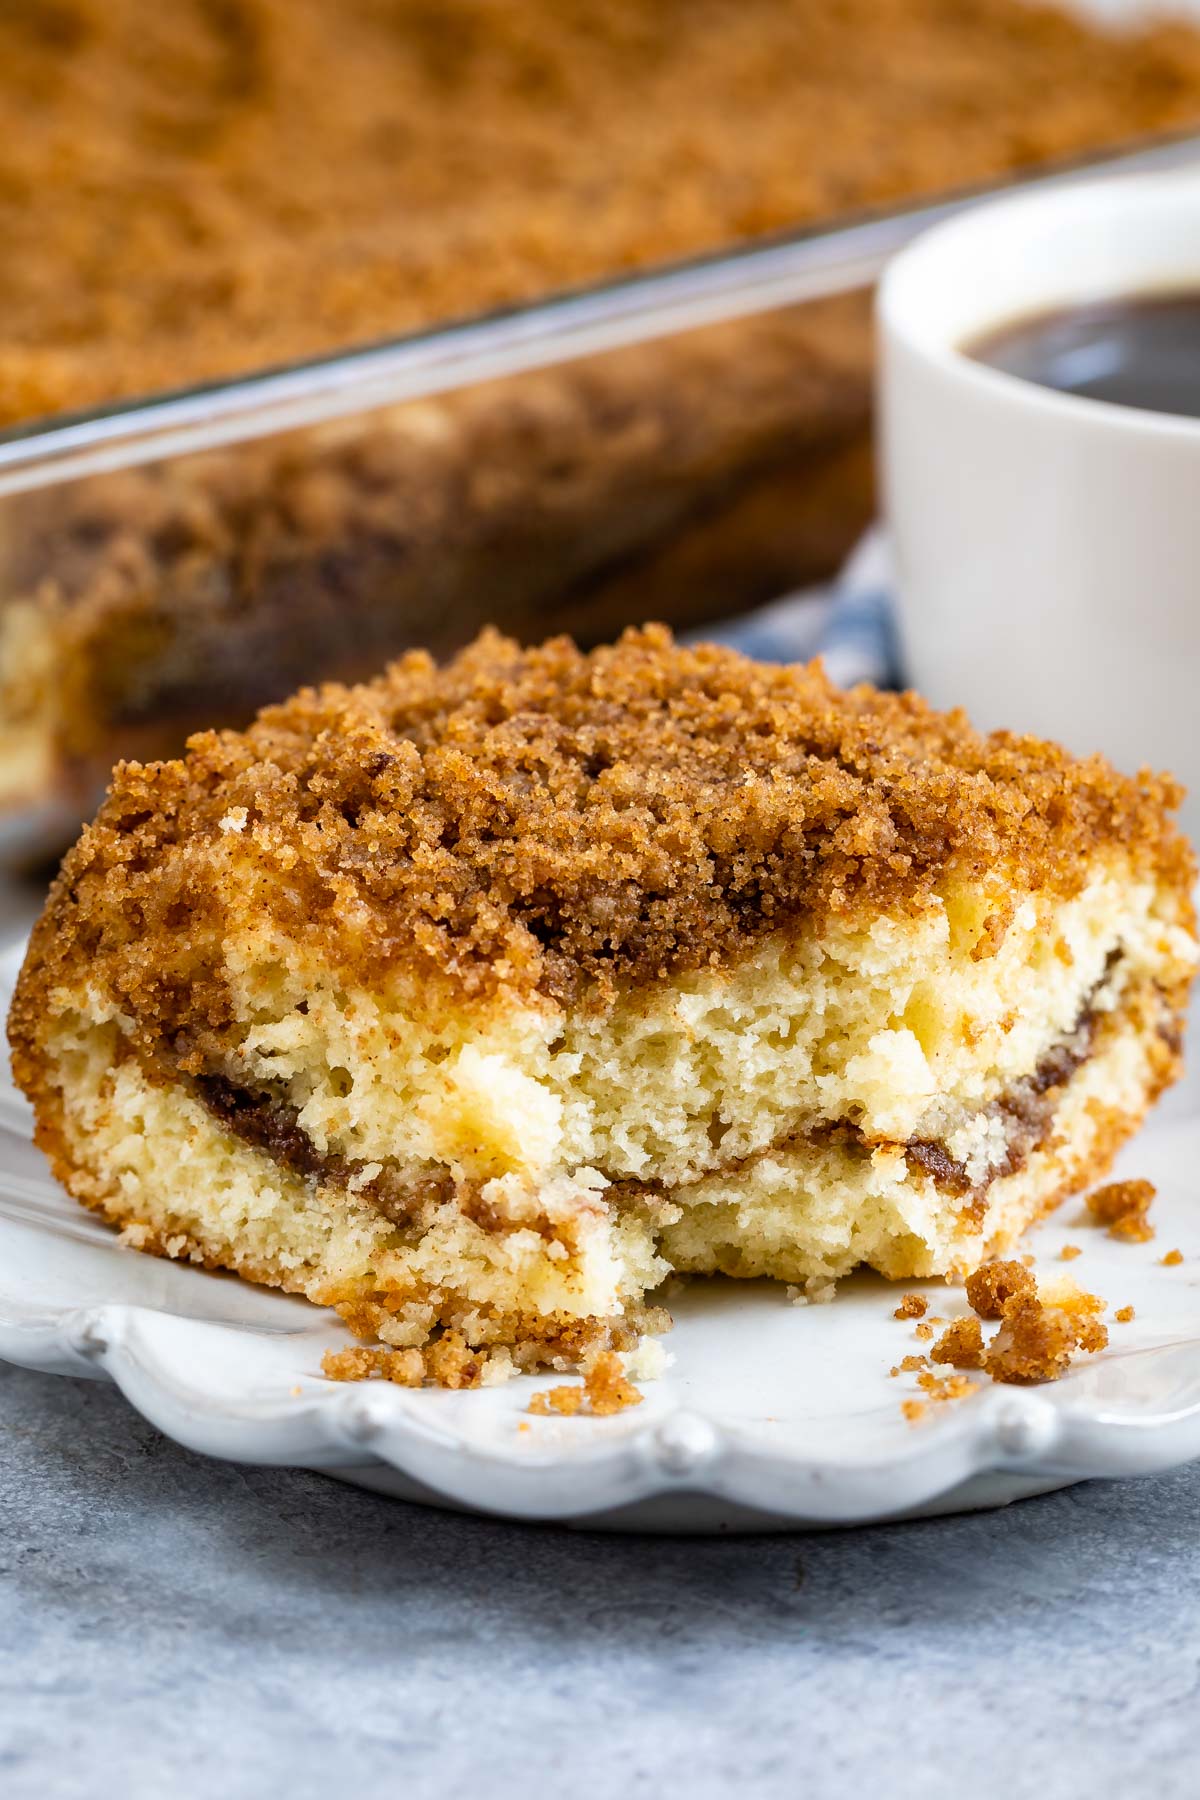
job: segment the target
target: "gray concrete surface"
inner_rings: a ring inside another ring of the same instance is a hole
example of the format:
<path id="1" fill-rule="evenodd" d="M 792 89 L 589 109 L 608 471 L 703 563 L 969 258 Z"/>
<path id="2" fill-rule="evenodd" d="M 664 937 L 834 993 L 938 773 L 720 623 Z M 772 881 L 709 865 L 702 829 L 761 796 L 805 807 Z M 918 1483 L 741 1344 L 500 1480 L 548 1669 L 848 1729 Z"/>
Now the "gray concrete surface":
<path id="1" fill-rule="evenodd" d="M 289 1800 L 401 1794 L 408 1800 L 536 1800 L 563 1787 L 569 1800 L 675 1793 L 834 1796 L 1200 1795 L 1200 1468 L 1132 1484 L 1094 1484 L 993 1514 L 870 1530 L 738 1540 L 620 1538 L 475 1521 L 377 1499 L 315 1475 L 210 1464 L 175 1447 L 134 1415 L 111 1388 L 0 1368 L 0 1795 L 6 1800 L 284 1796 Z"/>

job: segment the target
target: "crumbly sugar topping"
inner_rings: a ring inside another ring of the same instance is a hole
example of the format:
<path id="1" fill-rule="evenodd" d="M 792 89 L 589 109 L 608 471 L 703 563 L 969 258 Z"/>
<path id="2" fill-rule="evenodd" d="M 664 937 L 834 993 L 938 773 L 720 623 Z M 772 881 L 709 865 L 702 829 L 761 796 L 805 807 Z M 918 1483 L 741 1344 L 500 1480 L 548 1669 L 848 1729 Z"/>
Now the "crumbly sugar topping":
<path id="1" fill-rule="evenodd" d="M 1022 1263 L 993 1261 L 981 1265 L 966 1280 L 967 1297 L 975 1316 L 952 1321 L 930 1353 L 933 1361 L 962 1369 L 979 1369 L 994 1381 L 1009 1384 L 1034 1384 L 1058 1379 L 1069 1370 L 1075 1351 L 1094 1354 L 1108 1346 L 1108 1329 L 1099 1321 L 1105 1301 L 1066 1282 L 1053 1283 L 1040 1291 L 1036 1279 Z M 985 1345 L 979 1320 L 999 1320 L 998 1330 Z"/>
<path id="2" fill-rule="evenodd" d="M 1002 1318 L 1009 1303 L 1020 1297 L 1036 1293 L 1036 1279 L 1022 1261 L 996 1261 L 985 1262 L 967 1276 L 966 1291 L 968 1302 L 980 1318 L 994 1320 Z"/>
<path id="3" fill-rule="evenodd" d="M 1071 1322 L 1062 1312 L 1045 1306 L 1034 1295 L 1021 1295 L 1009 1302 L 999 1329 L 985 1353 L 984 1368 L 994 1379 L 1006 1383 L 1024 1385 L 1056 1380 L 1068 1371 L 1076 1341 Z"/>
<path id="4" fill-rule="evenodd" d="M 973 1314 L 950 1321 L 930 1352 L 932 1361 L 962 1370 L 982 1369 L 984 1365 L 984 1349 L 980 1319 Z"/>
<path id="5" fill-rule="evenodd" d="M 189 0 L 56 0 L 0 8 L 0 97 L 7 130 L 0 222 L 6 247 L 0 414 L 2 423 L 322 353 L 826 217 L 1194 121 L 1200 109 L 1200 41 L 1178 23 L 1111 33 L 1063 8 L 1004 0 L 709 1 L 702 7 L 609 0 Z M 1033 79 L 1055 102 L 1030 106 Z"/>
<path id="6" fill-rule="evenodd" d="M 1069 1372 L 1076 1351 L 1094 1355 L 1108 1346 L 1108 1329 L 1099 1319 L 1105 1308 L 1105 1300 L 1065 1282 L 1050 1283 L 1042 1292 L 1028 1269 L 1020 1262 L 993 1261 L 982 1264 L 968 1276 L 966 1286 L 971 1313 L 950 1321 L 929 1352 L 930 1362 L 960 1371 L 978 1372 L 1001 1384 L 1031 1385 L 1056 1380 Z M 965 1375 L 939 1378 L 930 1371 L 918 1375 L 918 1384 L 934 1399 L 961 1398 L 975 1390 Z M 1129 1322 L 1134 1316 L 1133 1307 L 1124 1307 L 1114 1315 L 1119 1322 Z M 998 1322 L 996 1331 L 985 1341 L 981 1320 Z M 891 1374 L 919 1367 L 922 1359 L 910 1358 Z"/>
<path id="7" fill-rule="evenodd" d="M 602 1351 L 583 1362 L 583 1385 L 564 1385 L 541 1391 L 531 1397 L 527 1410 L 532 1414 L 546 1416 L 574 1416 L 582 1412 L 595 1417 L 610 1416 L 641 1403 L 644 1397 L 626 1376 L 620 1357 L 613 1351 Z"/>
<path id="8" fill-rule="evenodd" d="M 1156 1195 L 1156 1189 L 1152 1183 L 1142 1178 L 1108 1183 L 1094 1191 L 1088 1198 L 1087 1205 L 1092 1223 L 1107 1227 L 1108 1236 L 1130 1242 L 1149 1242 L 1156 1233 L 1149 1219 L 1149 1209 Z"/>
<path id="9" fill-rule="evenodd" d="M 370 977 L 400 961 L 469 995 L 502 989 L 605 1001 L 624 983 L 649 981 L 744 954 L 749 942 L 796 919 L 920 905 L 946 880 L 1002 870 L 1013 887 L 1072 892 L 1093 853 L 1112 846 L 1186 890 L 1191 855 L 1168 816 L 1180 793 L 1169 777 L 1121 777 L 1099 758 L 1080 760 L 1036 739 L 975 733 L 961 713 L 939 714 L 916 696 L 834 690 L 817 666 L 764 666 L 718 646 L 680 647 L 662 627 L 648 627 L 587 655 L 562 638 L 528 651 L 489 630 L 444 669 L 413 652 L 368 685 L 307 690 L 262 714 L 249 731 L 199 734 L 181 761 L 119 765 L 101 814 L 65 860 L 32 961 L 85 957 L 132 1012 L 170 1017 L 176 1005 L 218 1024 L 224 997 L 203 980 L 229 930 L 269 920 L 332 964 Z"/>

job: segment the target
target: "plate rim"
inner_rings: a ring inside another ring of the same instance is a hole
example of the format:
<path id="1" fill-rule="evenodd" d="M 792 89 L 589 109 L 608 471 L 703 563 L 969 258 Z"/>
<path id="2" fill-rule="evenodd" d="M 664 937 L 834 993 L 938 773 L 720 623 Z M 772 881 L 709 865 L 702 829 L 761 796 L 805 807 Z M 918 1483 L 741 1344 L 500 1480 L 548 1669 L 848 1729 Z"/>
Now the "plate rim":
<path id="1" fill-rule="evenodd" d="M 319 1384 L 271 1402 L 258 1395 L 240 1404 L 181 1378 L 164 1336 L 181 1321 L 189 1332 L 244 1333 L 250 1326 L 195 1319 L 164 1309 L 125 1301 L 14 1316 L 13 1304 L 0 1295 L 0 1358 L 28 1369 L 110 1380 L 139 1414 L 187 1449 L 228 1460 L 338 1472 L 378 1463 L 454 1504 L 519 1520 L 588 1520 L 676 1493 L 801 1524 L 862 1524 L 927 1509 L 980 1477 L 1003 1476 L 1059 1484 L 1093 1478 L 1144 1475 L 1200 1458 L 1200 1397 L 1180 1408 L 1129 1415 L 1055 1399 L 1036 1389 L 986 1388 L 967 1406 L 947 1408 L 903 1447 L 866 1462 L 811 1454 L 785 1436 L 769 1447 L 691 1405 L 671 1404 L 644 1421 L 629 1413 L 612 1420 L 564 1421 L 577 1435 L 480 1442 L 446 1427 L 414 1392 L 385 1383 Z M 37 1232 L 39 1227 L 2 1221 L 0 1231 Z"/>
<path id="2" fill-rule="evenodd" d="M 872 1458 L 837 1459 L 806 1449 L 798 1431 L 773 1440 L 676 1397 L 609 1419 L 536 1421 L 536 1428 L 482 1441 L 448 1427 L 427 1394 L 376 1381 L 348 1384 L 312 1379 L 270 1401 L 261 1391 L 239 1404 L 195 1379 L 181 1380 L 172 1332 L 263 1333 L 252 1321 L 227 1322 L 131 1300 L 38 1306 L 5 1286 L 0 1253 L 0 1360 L 35 1371 L 110 1380 L 140 1415 L 187 1449 L 241 1463 L 317 1469 L 353 1480 L 353 1470 L 371 1469 L 373 1488 L 399 1492 L 406 1482 L 454 1507 L 511 1519 L 602 1526 L 611 1515 L 616 1529 L 643 1529 L 637 1509 L 704 1502 L 711 1508 L 711 1524 L 683 1523 L 681 1530 L 762 1529 L 863 1524 L 974 1505 L 1006 1505 L 1014 1482 L 1033 1492 L 1088 1479 L 1146 1475 L 1200 1459 L 1200 1375 L 1189 1403 L 1118 1412 L 1062 1389 L 985 1386 L 968 1405 L 943 1408 L 908 1437 Z M 0 1251 L 11 1232 L 59 1240 L 74 1204 L 46 1173 L 31 1180 L 6 1171 L 0 1154 L 0 1183 L 22 1190 L 21 1216 L 0 1214 Z M 0 1141 L 31 1146 L 31 1110 L 5 1076 L 0 1074 Z M 80 1209 L 73 1241 L 121 1255 L 115 1234 Z M 24 947 L 20 936 L 0 945 L 0 1005 L 4 1005 Z M 1200 1368 L 1200 1318 L 1195 1335 L 1124 1353 L 1136 1357 L 1191 1346 Z M 1200 1106 L 1183 1119 L 1162 1120 L 1159 1130 L 1200 1123 Z M 980 1501 L 967 1496 L 990 1482 L 998 1496 Z"/>

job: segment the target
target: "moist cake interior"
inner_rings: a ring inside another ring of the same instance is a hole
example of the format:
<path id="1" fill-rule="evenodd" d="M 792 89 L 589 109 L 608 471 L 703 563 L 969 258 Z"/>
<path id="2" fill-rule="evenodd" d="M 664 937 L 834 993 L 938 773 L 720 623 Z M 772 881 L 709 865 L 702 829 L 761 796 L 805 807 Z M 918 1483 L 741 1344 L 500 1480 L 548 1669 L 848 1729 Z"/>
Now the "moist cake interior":
<path id="1" fill-rule="evenodd" d="M 1101 1172 L 1179 1065 L 1180 1016 L 1194 961 L 1190 855 L 1169 819 L 1174 787 L 1145 775 L 1132 781 L 1032 740 L 982 736 L 909 696 L 837 695 L 815 669 L 766 669 L 720 649 L 680 650 L 654 629 L 586 657 L 562 640 L 530 653 L 489 635 L 443 672 L 414 656 L 365 689 L 322 689 L 268 712 L 250 732 L 196 738 L 186 763 L 123 767 L 97 823 L 67 859 L 23 972 L 10 1027 L 18 1078 L 36 1104 L 40 1139 L 70 1190 L 120 1224 L 132 1244 L 225 1267 L 332 1302 L 359 1334 L 415 1348 L 453 1337 L 484 1379 L 633 1336 L 669 1271 L 777 1277 L 818 1296 L 862 1262 L 896 1278 L 952 1274 L 1009 1244 L 1032 1219 Z"/>

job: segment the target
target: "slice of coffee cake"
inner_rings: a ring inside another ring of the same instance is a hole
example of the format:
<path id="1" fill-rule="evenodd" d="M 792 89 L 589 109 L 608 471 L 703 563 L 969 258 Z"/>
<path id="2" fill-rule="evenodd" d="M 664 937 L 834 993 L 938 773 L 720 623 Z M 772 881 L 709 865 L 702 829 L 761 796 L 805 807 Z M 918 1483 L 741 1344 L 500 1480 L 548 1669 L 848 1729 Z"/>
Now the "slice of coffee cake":
<path id="1" fill-rule="evenodd" d="M 34 935 L 9 1022 L 15 1069 L 59 1178 L 141 1248 L 225 1268 L 335 1304 L 357 1333 L 426 1352 L 411 1365 L 454 1380 L 575 1357 L 598 1342 L 627 1342 L 668 1270 L 772 1276 L 820 1289 L 862 1262 L 905 1279 L 971 1267 L 1099 1172 L 1179 1067 L 1180 1017 L 1194 964 L 1193 858 L 1170 819 L 1176 787 L 1004 733 L 985 738 L 913 697 L 833 690 L 817 668 L 760 666 L 719 648 L 683 649 L 653 628 L 585 657 L 564 639 L 529 652 L 488 634 L 444 670 L 413 654 L 368 686 L 305 691 L 242 733 L 198 736 L 183 761 L 121 766 L 99 818 L 69 855 Z"/>

